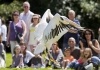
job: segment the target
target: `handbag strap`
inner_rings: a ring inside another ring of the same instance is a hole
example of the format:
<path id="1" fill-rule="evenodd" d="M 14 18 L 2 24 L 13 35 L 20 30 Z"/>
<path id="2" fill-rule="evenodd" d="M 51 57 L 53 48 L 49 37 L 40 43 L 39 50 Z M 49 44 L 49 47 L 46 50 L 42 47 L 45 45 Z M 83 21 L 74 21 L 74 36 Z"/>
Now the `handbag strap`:
<path id="1" fill-rule="evenodd" d="M 13 22 L 12 22 L 15 32 L 17 35 L 17 31 L 15 26 Z"/>

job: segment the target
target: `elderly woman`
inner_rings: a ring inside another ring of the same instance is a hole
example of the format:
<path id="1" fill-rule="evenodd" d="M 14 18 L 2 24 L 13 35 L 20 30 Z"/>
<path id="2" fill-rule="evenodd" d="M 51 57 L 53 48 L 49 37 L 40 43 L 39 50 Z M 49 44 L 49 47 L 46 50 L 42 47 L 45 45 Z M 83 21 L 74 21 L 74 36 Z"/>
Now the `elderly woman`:
<path id="1" fill-rule="evenodd" d="M 80 46 L 82 51 L 83 50 L 88 47 L 89 48 L 91 48 L 93 55 L 94 56 L 98 56 L 98 53 L 100 53 L 100 49 L 98 39 L 97 41 L 94 37 L 94 32 L 90 29 L 86 29 L 83 33 L 82 38 L 83 38 L 80 42 Z"/>

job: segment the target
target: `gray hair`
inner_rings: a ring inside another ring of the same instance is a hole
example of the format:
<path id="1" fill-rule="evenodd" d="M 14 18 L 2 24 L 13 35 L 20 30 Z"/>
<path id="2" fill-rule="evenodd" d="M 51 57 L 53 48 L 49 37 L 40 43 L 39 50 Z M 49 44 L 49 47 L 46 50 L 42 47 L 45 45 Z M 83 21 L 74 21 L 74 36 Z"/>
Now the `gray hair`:
<path id="1" fill-rule="evenodd" d="M 23 4 L 23 6 L 26 5 L 30 8 L 30 3 L 27 1 L 26 0 Z"/>
<path id="2" fill-rule="evenodd" d="M 74 37 L 70 37 L 69 40 L 75 41 L 73 42 L 76 43 L 76 41 Z"/>
<path id="3" fill-rule="evenodd" d="M 75 16 L 75 11 L 73 10 L 69 10 L 68 14 L 69 13 L 73 13 Z"/>

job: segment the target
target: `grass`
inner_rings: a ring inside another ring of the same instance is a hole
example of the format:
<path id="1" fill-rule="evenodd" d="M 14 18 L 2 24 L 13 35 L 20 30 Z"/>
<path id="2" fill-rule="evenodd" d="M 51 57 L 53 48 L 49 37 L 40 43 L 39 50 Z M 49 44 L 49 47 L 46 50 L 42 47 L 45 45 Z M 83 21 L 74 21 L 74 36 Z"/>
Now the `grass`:
<path id="1" fill-rule="evenodd" d="M 22 69 L 18 68 L 9 68 L 9 67 L 12 63 L 12 58 L 11 53 L 7 53 L 6 58 L 6 68 L 0 68 L 0 70 L 52 70 L 52 68 L 43 68 L 39 69 L 27 68 L 20 68 Z M 72 70 L 70 69 L 69 69 L 67 70 Z M 58 70 L 60 70 L 59 68 Z M 53 68 L 53 70 L 54 70 L 54 69 Z M 61 70 L 62 70 L 62 69 L 61 68 Z"/>

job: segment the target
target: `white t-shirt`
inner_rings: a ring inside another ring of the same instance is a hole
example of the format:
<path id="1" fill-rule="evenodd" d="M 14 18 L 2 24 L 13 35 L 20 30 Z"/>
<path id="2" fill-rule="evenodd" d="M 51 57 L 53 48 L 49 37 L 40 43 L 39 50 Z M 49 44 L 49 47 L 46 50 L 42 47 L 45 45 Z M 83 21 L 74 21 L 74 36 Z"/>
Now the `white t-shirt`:
<path id="1" fill-rule="evenodd" d="M 6 41 L 7 37 L 7 26 L 3 24 L 1 27 L 1 33 L 3 34 L 2 39 L 2 41 Z"/>
<path id="2" fill-rule="evenodd" d="M 27 42 L 29 33 L 29 29 L 31 22 L 32 16 L 33 18 L 34 13 L 30 11 L 29 11 L 25 14 L 23 11 L 20 15 L 20 18 L 22 21 L 23 19 L 26 24 L 27 29 L 27 33 L 25 37 L 25 41 Z"/>
<path id="3" fill-rule="evenodd" d="M 28 63 L 32 57 L 36 56 L 30 52 L 31 51 L 26 50 L 26 54 L 24 59 L 25 63 Z"/>

